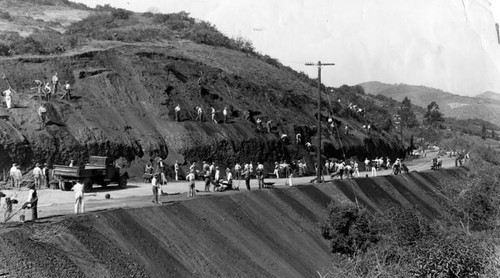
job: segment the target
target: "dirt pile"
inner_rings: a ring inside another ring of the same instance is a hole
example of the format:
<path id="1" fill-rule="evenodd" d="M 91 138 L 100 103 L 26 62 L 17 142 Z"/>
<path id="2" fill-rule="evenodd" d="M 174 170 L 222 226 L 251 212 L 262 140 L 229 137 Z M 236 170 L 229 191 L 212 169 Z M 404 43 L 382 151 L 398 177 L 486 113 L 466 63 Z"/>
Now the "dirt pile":
<path id="1" fill-rule="evenodd" d="M 328 242 L 322 239 L 317 223 L 324 216 L 326 206 L 333 200 L 339 202 L 350 200 L 362 204 L 374 212 L 390 205 L 412 204 L 430 218 L 438 218 L 443 210 L 440 206 L 439 184 L 443 182 L 459 182 L 468 169 L 460 168 L 436 172 L 412 173 L 393 177 L 361 178 L 352 180 L 319 185 L 305 185 L 289 188 L 201 198 L 166 205 L 124 210 L 120 209 L 77 216 L 43 219 L 40 223 L 19 225 L 1 229 L 0 270 L 16 277 L 230 277 L 314 277 L 317 271 L 330 265 Z"/>
<path id="2" fill-rule="evenodd" d="M 174 41 L 155 44 L 134 44 L 108 43 L 99 50 L 52 56 L 35 56 L 0 59 L 0 64 L 18 94 L 14 95 L 14 109 L 2 111 L 0 142 L 2 142 L 0 167 L 7 168 L 13 162 L 21 162 L 24 167 L 30 167 L 37 161 L 66 164 L 72 158 L 81 164 L 90 154 L 125 158 L 128 167 L 142 169 L 144 161 L 157 155 L 168 157 L 171 164 L 176 160 L 183 162 L 214 160 L 220 165 L 232 165 L 236 162 L 263 161 L 270 163 L 284 159 L 300 158 L 309 159 L 309 154 L 302 145 L 289 145 L 280 140 L 281 134 L 287 134 L 292 140 L 297 132 L 301 132 L 303 141 L 315 142 L 316 118 L 316 88 L 295 79 L 292 73 L 237 51 L 197 44 L 189 41 Z M 400 152 L 395 137 L 375 132 L 372 138 L 361 132 L 353 131 L 351 135 L 339 135 L 347 155 L 396 155 Z M 57 72 L 61 83 L 68 81 L 73 87 L 71 100 L 52 99 L 48 104 L 48 126 L 41 130 L 37 110 L 40 103 L 32 82 L 37 78 L 46 82 Z M 342 155 L 338 136 L 325 131 L 329 157 Z M 272 133 L 257 132 L 256 118 L 272 121 Z M 360 130 L 362 124 L 355 117 L 341 120 L 356 130 Z M 204 107 L 204 122 L 195 121 L 195 106 Z M 229 112 L 229 121 L 222 124 L 222 111 L 225 106 Z M 174 108 L 179 103 L 181 122 L 175 122 Z M 217 124 L 212 122 L 209 113 L 211 107 L 215 107 Z"/>

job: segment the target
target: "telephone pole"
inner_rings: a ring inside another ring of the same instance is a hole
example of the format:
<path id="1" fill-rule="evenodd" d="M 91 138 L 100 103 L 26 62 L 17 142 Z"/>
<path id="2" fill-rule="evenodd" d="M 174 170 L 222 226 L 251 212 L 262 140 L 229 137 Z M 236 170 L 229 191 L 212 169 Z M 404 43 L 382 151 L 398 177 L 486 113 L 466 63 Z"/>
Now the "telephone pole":
<path id="1" fill-rule="evenodd" d="M 322 173 L 321 150 L 321 70 L 322 66 L 332 66 L 336 64 L 332 63 L 323 63 L 319 60 L 316 64 L 314 63 L 307 63 L 304 65 L 309 66 L 317 66 L 318 68 L 318 122 L 318 126 L 317 135 L 318 139 L 317 154 L 317 160 L 318 158 L 316 173 L 317 175 L 316 182 L 319 183 L 321 182 Z"/>

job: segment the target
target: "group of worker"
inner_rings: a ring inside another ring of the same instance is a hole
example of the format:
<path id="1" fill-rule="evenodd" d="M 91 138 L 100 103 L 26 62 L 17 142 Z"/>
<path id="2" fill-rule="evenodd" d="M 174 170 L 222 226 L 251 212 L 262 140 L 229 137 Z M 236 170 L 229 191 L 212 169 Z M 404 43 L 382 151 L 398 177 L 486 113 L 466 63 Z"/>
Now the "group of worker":
<path id="1" fill-rule="evenodd" d="M 204 112 L 203 107 L 200 105 L 194 108 L 196 114 L 196 118 L 193 120 L 203 122 L 204 120 Z M 217 113 L 221 112 L 220 110 L 216 110 L 213 106 L 210 109 L 211 121 L 216 124 L 219 123 L 217 115 Z M 181 118 L 180 114 L 182 109 L 179 103 L 174 107 L 175 119 L 176 122 L 180 122 Z M 222 111 L 223 118 L 222 121 L 223 123 L 227 123 L 229 115 L 229 109 L 225 106 Z"/>

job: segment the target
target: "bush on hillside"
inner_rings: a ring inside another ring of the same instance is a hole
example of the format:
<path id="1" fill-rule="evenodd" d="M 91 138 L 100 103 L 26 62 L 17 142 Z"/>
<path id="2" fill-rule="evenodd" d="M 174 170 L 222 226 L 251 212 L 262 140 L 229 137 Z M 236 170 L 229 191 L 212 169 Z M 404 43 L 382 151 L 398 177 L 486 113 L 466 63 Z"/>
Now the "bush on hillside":
<path id="1" fill-rule="evenodd" d="M 190 32 L 187 36 L 187 38 L 197 43 L 210 45 L 213 46 L 231 48 L 231 43 L 230 39 L 221 33 L 211 24 L 203 20 L 202 22 L 195 24 Z"/>
<path id="2" fill-rule="evenodd" d="M 376 243 L 380 240 L 378 229 L 371 215 L 367 211 L 352 204 L 342 204 L 338 205 L 332 202 L 327 208 L 328 214 L 327 218 L 321 223 L 321 232 L 324 238 L 330 241 L 331 252 L 346 255 L 352 257 L 357 254 L 365 252 L 370 246 Z"/>
<path id="3" fill-rule="evenodd" d="M 432 223 L 412 208 L 391 207 L 385 210 L 384 215 L 378 215 L 375 220 L 380 225 L 361 229 L 364 235 L 377 234 L 377 241 L 373 242 L 362 252 L 348 252 L 349 257 L 334 254 L 334 267 L 327 272 L 333 276 L 350 277 L 478 277 L 487 273 L 498 273 L 499 265 L 491 262 L 494 257 L 493 243 L 488 236 L 477 237 L 470 235 L 455 227 L 447 228 Z M 355 231 L 362 227 L 369 227 L 362 221 L 358 221 L 356 215 L 359 210 L 353 205 L 334 208 L 330 205 L 328 210 L 329 220 L 327 227 L 335 227 L 333 234 L 331 228 L 322 230 L 323 237 L 331 239 L 334 235 L 344 240 L 346 232 L 352 239 L 361 233 Z M 336 253 L 345 254 L 336 250 L 332 248 L 332 252 Z M 361 223 L 360 227 L 354 223 Z M 373 229 L 367 233 L 366 229 Z"/>
<path id="4" fill-rule="evenodd" d="M 8 46 L 2 43 L 0 43 L 0 56 L 9 56 L 10 54 L 9 50 L 10 50 Z"/>
<path id="5" fill-rule="evenodd" d="M 2 19 L 11 20 L 11 17 L 9 13 L 5 11 L 0 11 L 0 18 Z"/>
<path id="6" fill-rule="evenodd" d="M 114 9 L 111 13 L 111 15 L 115 18 L 123 20 L 128 20 L 131 15 L 133 13 L 127 10 L 123 9 L 119 8 L 121 9 Z"/>

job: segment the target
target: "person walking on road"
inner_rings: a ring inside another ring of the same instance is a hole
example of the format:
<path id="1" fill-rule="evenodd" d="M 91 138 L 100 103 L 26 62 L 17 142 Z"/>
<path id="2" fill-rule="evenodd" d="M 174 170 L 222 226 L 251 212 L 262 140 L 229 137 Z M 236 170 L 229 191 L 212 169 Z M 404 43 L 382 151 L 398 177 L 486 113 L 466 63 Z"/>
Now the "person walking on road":
<path id="1" fill-rule="evenodd" d="M 161 176 L 158 172 L 156 173 L 155 173 L 151 181 L 152 185 L 153 198 L 152 202 L 158 204 L 159 202 L 158 198 L 159 192 L 161 186 L 160 183 Z"/>
<path id="2" fill-rule="evenodd" d="M 248 164 L 246 164 L 242 173 L 243 178 L 244 176 L 246 186 L 248 191 L 252 190 L 250 188 L 250 184 L 251 172 L 250 168 Z"/>
<path id="3" fill-rule="evenodd" d="M 42 171 L 39 163 L 36 163 L 34 168 L 33 171 L 34 184 L 36 188 L 41 189 Z"/>
<path id="4" fill-rule="evenodd" d="M 179 165 L 177 159 L 174 165 L 175 179 L 177 182 L 179 179 Z"/>
<path id="5" fill-rule="evenodd" d="M 193 171 L 190 171 L 186 178 L 187 179 L 189 184 L 188 191 L 188 197 L 196 197 L 195 180 L 195 175 Z"/>
<path id="6" fill-rule="evenodd" d="M 75 201 L 74 210 L 75 214 L 84 213 L 84 186 L 82 182 L 80 181 L 73 184 L 72 190 L 75 192 Z"/>

